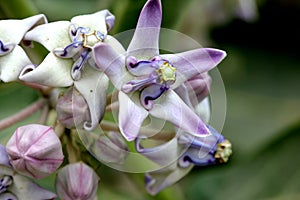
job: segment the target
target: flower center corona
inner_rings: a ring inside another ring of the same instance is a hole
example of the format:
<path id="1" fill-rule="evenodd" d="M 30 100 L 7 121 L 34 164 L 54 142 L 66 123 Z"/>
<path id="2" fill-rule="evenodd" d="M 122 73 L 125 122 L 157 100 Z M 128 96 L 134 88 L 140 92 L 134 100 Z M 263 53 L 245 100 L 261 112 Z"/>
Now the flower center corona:
<path id="1" fill-rule="evenodd" d="M 165 61 L 163 63 L 156 71 L 160 78 L 161 83 L 170 82 L 175 82 L 176 78 L 176 68 L 172 66 L 169 62 Z"/>
<path id="2" fill-rule="evenodd" d="M 224 163 L 228 161 L 229 158 L 232 153 L 232 147 L 231 143 L 227 140 L 226 140 L 222 142 L 217 145 L 217 147 L 216 152 L 214 156 L 220 163 Z"/>
<path id="3" fill-rule="evenodd" d="M 92 48 L 95 44 L 99 42 L 103 42 L 104 40 L 104 35 L 100 32 L 95 30 L 92 32 L 86 33 L 82 33 L 82 35 L 81 35 L 83 39 L 83 47 L 86 48 Z"/>

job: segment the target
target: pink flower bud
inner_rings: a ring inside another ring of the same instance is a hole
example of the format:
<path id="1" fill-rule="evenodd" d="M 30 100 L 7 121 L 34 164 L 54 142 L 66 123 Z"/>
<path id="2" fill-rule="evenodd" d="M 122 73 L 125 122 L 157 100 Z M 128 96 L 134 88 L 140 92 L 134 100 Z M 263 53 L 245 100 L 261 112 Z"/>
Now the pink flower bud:
<path id="1" fill-rule="evenodd" d="M 32 124 L 17 128 L 15 132 L 8 142 L 6 148 L 11 164 L 16 171 L 24 175 L 38 179 L 45 177 L 51 174 L 56 171 L 63 161 L 64 157 L 62 151 L 62 147 L 59 139 L 56 134 L 52 128 L 47 126 L 36 124 Z"/>
<path id="2" fill-rule="evenodd" d="M 96 173 L 87 165 L 81 162 L 78 163 L 70 164 L 66 166 L 59 171 L 57 175 L 55 186 L 56 187 L 56 191 L 59 197 L 64 200 L 94 200 L 96 197 L 99 179 Z"/>
<path id="3" fill-rule="evenodd" d="M 90 121 L 90 114 L 89 110 L 88 105 L 83 97 L 76 89 L 72 88 L 69 88 L 64 94 L 59 97 L 56 107 L 58 120 L 60 121 L 62 125 L 69 129 L 74 128 L 79 126 L 83 126 L 84 122 Z"/>

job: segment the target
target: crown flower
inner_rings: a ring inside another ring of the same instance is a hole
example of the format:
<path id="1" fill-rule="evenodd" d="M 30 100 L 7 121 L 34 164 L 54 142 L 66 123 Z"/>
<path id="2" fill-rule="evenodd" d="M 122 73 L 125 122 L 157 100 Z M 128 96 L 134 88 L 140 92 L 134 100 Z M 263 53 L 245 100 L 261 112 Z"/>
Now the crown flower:
<path id="1" fill-rule="evenodd" d="M 127 173 L 144 173 L 145 183 L 145 192 L 155 195 L 183 178 L 193 169 L 227 163 L 232 153 L 232 146 L 229 140 L 212 127 L 219 127 L 214 117 L 223 111 L 221 107 L 212 106 L 224 101 L 225 94 L 221 91 L 216 104 L 214 91 L 210 92 L 211 82 L 215 80 L 213 71 L 226 56 L 226 52 L 219 49 L 202 47 L 185 36 L 173 37 L 171 30 L 161 28 L 163 15 L 161 0 L 147 0 L 140 12 L 135 28 L 132 33 L 124 32 L 113 35 L 112 28 L 119 30 L 130 24 L 126 18 L 117 22 L 115 15 L 106 9 L 87 14 L 82 14 L 72 17 L 68 20 L 60 20 L 48 22 L 43 13 L 22 19 L 10 19 L 0 20 L 0 81 L 3 85 L 0 89 L 4 91 L 3 96 L 5 101 L 6 88 L 26 89 L 26 96 L 20 93 L 18 97 L 26 98 L 27 106 L 0 120 L 0 131 L 16 126 L 20 123 L 30 123 L 18 127 L 14 132 L 3 132 L 0 142 L 6 142 L 5 146 L 0 145 L 0 199 L 11 200 L 31 199 L 36 200 L 53 200 L 58 198 L 64 200 L 98 200 L 100 175 L 104 175 L 101 182 L 105 182 L 112 177 L 106 166 Z M 22 15 L 30 11 L 35 12 L 26 0 L 17 0 L 23 5 L 16 8 L 9 0 L 4 4 L 0 3 L 1 16 L 5 16 L 12 9 L 12 15 Z M 108 181 L 113 185 L 105 186 L 101 194 L 106 198 L 118 198 L 118 193 L 110 194 L 110 186 L 117 184 L 125 185 L 125 189 L 138 187 L 128 181 L 128 176 L 122 176 L 118 179 Z M 191 45 L 196 48 L 189 50 L 177 51 Z M 119 11 L 121 7 L 112 3 L 110 7 Z M 129 14 L 122 9 L 116 15 Z M 50 191 L 44 189 L 37 184 L 45 184 Z M 7 108 L 3 110 L 14 112 L 14 109 Z M 16 12 L 24 6 L 22 13 Z M 52 188 L 46 181 L 52 181 Z M 16 82 L 5 86 L 6 82 Z M 223 84 L 216 79 L 216 84 Z"/>
<path id="2" fill-rule="evenodd" d="M 214 67 L 226 56 L 225 52 L 220 50 L 207 48 L 202 48 L 176 54 L 166 54 L 160 55 L 158 44 L 160 27 L 162 15 L 160 0 L 148 0 L 140 14 L 135 32 L 126 52 L 126 56 L 119 55 L 108 45 L 101 43 L 96 46 L 94 52 L 95 60 L 98 68 L 106 73 L 116 88 L 120 90 L 119 97 L 120 110 L 119 111 L 119 126 L 124 137 L 129 141 L 134 140 L 139 133 L 141 125 L 149 114 L 155 117 L 169 121 L 178 127 L 196 136 L 210 134 L 204 123 L 183 101 L 173 90 L 191 78 L 208 71 Z M 119 77 L 125 77 L 120 82 Z"/>

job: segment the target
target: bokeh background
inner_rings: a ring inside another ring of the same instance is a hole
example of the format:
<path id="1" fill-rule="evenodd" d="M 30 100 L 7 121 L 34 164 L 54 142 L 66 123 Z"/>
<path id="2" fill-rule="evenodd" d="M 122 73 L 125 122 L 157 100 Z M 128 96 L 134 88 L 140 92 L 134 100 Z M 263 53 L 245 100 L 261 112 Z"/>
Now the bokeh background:
<path id="1" fill-rule="evenodd" d="M 178 183 L 153 197 L 145 193 L 142 174 L 129 174 L 116 171 L 105 166 L 99 168 L 101 177 L 99 193 L 99 199 L 125 200 L 156 199 L 221 200 L 295 200 L 300 199 L 300 61 L 300 27 L 300 1 L 294 0 L 162 0 L 163 12 L 163 18 L 162 27 L 178 31 L 194 39 L 203 46 L 223 49 L 227 52 L 228 56 L 218 67 L 224 82 L 227 98 L 227 111 L 224 127 L 222 132 L 232 143 L 234 152 L 228 164 L 211 167 L 195 167 L 192 172 Z M 146 0 L 29 0 L 25 1 L 17 0 L 0 0 L 0 18 L 20 18 L 39 13 L 44 13 L 50 21 L 67 20 L 76 15 L 90 13 L 107 8 L 116 16 L 115 28 L 111 31 L 111 35 L 134 28 L 140 11 Z M 18 84 L 6 84 L 0 83 L 0 119 L 9 116 L 34 101 L 38 96 L 35 92 Z M 17 126 L 27 123 L 36 117 L 36 115 L 10 128 L 0 132 L 0 141 L 3 145 Z M 53 191 L 54 187 L 50 182 L 54 180 L 53 176 L 39 182 Z"/>

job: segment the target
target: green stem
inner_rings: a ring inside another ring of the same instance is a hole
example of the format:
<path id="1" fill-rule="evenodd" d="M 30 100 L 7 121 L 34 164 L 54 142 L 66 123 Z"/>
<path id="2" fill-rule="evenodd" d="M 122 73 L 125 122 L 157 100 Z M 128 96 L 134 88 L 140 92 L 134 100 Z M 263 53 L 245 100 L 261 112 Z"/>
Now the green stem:
<path id="1" fill-rule="evenodd" d="M 39 13 L 38 10 L 34 4 L 31 0 L 4 0 L 0 1 L 0 7 L 4 14 L 7 18 L 24 18 L 30 16 L 35 15 Z"/>

